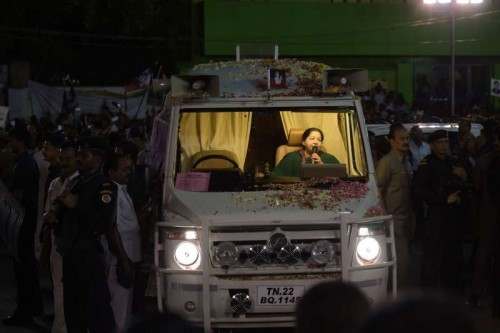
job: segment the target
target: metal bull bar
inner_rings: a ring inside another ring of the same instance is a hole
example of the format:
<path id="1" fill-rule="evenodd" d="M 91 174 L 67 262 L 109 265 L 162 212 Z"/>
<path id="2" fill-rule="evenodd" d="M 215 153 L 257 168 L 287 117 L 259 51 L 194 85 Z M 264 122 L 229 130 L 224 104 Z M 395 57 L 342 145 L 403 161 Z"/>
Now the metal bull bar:
<path id="1" fill-rule="evenodd" d="M 348 216 L 343 216 L 335 221 L 324 221 L 308 222 L 308 225 L 340 225 L 341 237 L 341 272 L 342 280 L 348 282 L 349 280 L 349 273 L 354 271 L 378 269 L 386 267 L 390 268 L 392 276 L 392 285 L 391 296 L 395 297 L 397 293 L 397 267 L 393 220 L 391 215 L 385 215 L 352 220 Z M 352 261 L 355 251 L 356 239 L 358 234 L 358 230 L 360 225 L 384 221 L 389 228 L 389 236 L 385 236 L 386 244 L 390 244 L 391 256 L 384 262 L 363 266 L 352 266 Z M 222 222 L 210 220 L 211 221 L 205 221 L 203 227 L 190 227 L 201 231 L 200 243 L 202 260 L 201 271 L 185 271 L 186 274 L 202 274 L 202 290 L 203 322 L 204 332 L 212 332 L 212 324 L 220 321 L 211 319 L 211 308 L 210 279 L 213 274 L 210 258 L 210 229 L 215 228 L 237 226 L 241 226 L 241 222 Z M 174 272 L 170 269 L 160 267 L 158 252 L 162 250 L 162 244 L 159 244 L 159 228 L 157 224 L 155 232 L 155 252 L 154 257 L 158 290 L 157 295 L 158 309 L 163 312 L 163 297 L 166 297 L 163 281 L 163 274 L 168 274 Z M 280 221 L 273 221 L 272 224 L 278 226 L 283 224 L 290 225 L 297 225 L 297 223 Z M 252 226 L 269 226 L 270 222 L 263 222 L 257 221 L 252 223 Z M 176 269 L 174 273 L 180 273 Z"/>

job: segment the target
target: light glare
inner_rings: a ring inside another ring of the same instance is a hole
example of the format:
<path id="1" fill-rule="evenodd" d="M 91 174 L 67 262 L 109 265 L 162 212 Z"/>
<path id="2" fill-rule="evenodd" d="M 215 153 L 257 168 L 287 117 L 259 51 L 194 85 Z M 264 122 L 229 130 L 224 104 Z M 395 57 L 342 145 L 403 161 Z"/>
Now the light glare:
<path id="1" fill-rule="evenodd" d="M 185 239 L 188 240 L 194 240 L 198 239 L 196 231 L 186 231 L 185 234 Z"/>

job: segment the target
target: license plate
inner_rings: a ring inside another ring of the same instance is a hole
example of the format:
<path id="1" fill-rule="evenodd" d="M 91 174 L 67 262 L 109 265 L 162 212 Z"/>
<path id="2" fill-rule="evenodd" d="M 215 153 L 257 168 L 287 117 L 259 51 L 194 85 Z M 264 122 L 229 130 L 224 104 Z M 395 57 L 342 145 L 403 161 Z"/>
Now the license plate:
<path id="1" fill-rule="evenodd" d="M 261 306 L 284 305 L 290 305 L 295 304 L 299 302 L 304 292 L 304 286 L 258 286 L 258 290 L 257 294 L 258 296 L 257 305 Z"/>

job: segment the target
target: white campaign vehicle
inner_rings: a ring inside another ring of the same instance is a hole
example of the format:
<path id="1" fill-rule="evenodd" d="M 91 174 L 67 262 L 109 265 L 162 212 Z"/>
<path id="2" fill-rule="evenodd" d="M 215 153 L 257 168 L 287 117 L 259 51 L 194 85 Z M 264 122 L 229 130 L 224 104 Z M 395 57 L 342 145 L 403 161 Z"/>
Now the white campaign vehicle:
<path id="1" fill-rule="evenodd" d="M 166 150 L 163 211 L 163 221 L 156 222 L 155 243 L 155 261 L 159 307 L 177 312 L 209 331 L 225 328 L 294 326 L 294 308 L 309 287 L 326 280 L 342 280 L 356 284 L 375 302 L 396 294 L 394 235 L 391 216 L 385 215 L 380 207 L 366 127 L 360 101 L 352 92 L 359 86 L 366 87 L 366 71 L 332 69 L 322 64 L 293 60 L 269 60 L 255 59 L 235 62 L 213 63 L 194 67 L 188 75 L 172 76 L 172 101 Z M 310 127 L 319 127 L 324 133 L 322 149 L 338 159 L 340 164 L 303 168 L 303 177 L 270 177 L 269 173 L 286 153 L 300 149 L 302 132 Z"/>

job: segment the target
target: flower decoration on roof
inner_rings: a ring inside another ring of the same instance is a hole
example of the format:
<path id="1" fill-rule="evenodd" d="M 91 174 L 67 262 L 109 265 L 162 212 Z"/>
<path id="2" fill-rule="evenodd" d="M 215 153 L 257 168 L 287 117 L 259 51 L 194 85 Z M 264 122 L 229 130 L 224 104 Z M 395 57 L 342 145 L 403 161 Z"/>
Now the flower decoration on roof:
<path id="1" fill-rule="evenodd" d="M 311 61 L 304 61 L 296 59 L 281 59 L 277 60 L 269 59 L 246 59 L 239 61 L 215 62 L 195 66 L 190 72 L 190 74 L 210 75 L 219 75 L 221 87 L 221 97 L 260 97 L 267 93 L 268 87 L 268 69 L 278 69 L 286 73 L 286 88 L 276 89 L 271 89 L 270 94 L 274 96 L 303 96 L 322 95 L 323 72 L 331 67 L 325 64 Z"/>

